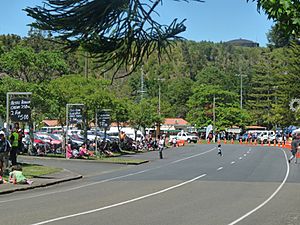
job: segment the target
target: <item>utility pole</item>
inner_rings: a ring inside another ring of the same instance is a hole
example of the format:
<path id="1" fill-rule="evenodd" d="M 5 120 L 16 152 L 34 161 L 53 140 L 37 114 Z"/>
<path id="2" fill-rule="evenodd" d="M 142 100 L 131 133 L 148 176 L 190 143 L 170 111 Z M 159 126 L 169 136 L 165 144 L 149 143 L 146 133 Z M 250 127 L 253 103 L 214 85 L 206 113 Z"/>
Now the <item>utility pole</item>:
<path id="1" fill-rule="evenodd" d="M 160 78 L 157 79 L 158 81 L 159 88 L 158 93 L 158 101 L 159 99 L 158 106 L 158 113 L 160 117 L 161 113 L 161 81 L 163 81 L 166 79 Z"/>
<path id="2" fill-rule="evenodd" d="M 144 90 L 144 74 L 143 67 L 142 65 L 141 72 L 141 88 L 138 92 L 142 93 L 141 94 L 141 101 L 143 98 L 143 93 L 147 92 L 145 91 Z"/>
<path id="3" fill-rule="evenodd" d="M 215 102 L 216 98 L 214 93 L 213 100 L 213 131 L 215 131 L 215 124 L 216 120 L 215 109 Z"/>
<path id="4" fill-rule="evenodd" d="M 161 115 L 161 81 L 163 81 L 166 79 L 160 78 L 155 79 L 158 81 L 158 114 L 160 118 Z M 160 122 L 157 122 L 156 138 L 157 137 L 158 139 L 158 135 L 160 134 Z"/>
<path id="5" fill-rule="evenodd" d="M 85 57 L 84 55 L 85 61 L 85 65 L 84 70 L 85 78 L 88 79 L 88 54 L 89 53 L 85 52 Z"/>
<path id="6" fill-rule="evenodd" d="M 243 77 L 247 77 L 247 75 L 241 74 L 237 74 L 235 75 L 240 77 L 240 107 L 242 110 L 243 106 Z"/>

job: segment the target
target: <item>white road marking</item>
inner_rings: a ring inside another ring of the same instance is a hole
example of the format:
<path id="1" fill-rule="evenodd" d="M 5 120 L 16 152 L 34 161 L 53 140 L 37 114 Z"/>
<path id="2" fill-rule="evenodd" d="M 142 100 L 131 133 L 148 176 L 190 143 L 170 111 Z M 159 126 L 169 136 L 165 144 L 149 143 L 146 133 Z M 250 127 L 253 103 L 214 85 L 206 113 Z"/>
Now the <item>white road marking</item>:
<path id="1" fill-rule="evenodd" d="M 246 155 L 248 154 L 244 154 L 244 157 L 248 156 Z"/>
<path id="2" fill-rule="evenodd" d="M 90 186 L 107 182 L 131 176 L 147 172 L 148 171 L 152 169 L 147 169 L 149 170 L 144 170 L 134 173 L 132 173 L 107 179 L 96 182 L 91 183 L 79 186 L 74 187 L 59 191 L 45 193 L 37 195 L 30 196 L 22 198 L 18 198 L 1 201 L 0 202 L 1 203 L 11 202 L 14 201 L 28 199 L 38 197 L 46 196 L 48 195 L 60 193 L 67 192 L 74 190 L 81 189 L 79 188 L 84 188 Z"/>
<path id="3" fill-rule="evenodd" d="M 240 160 L 244 159 L 242 158 L 244 157 L 239 157 Z"/>
<path id="4" fill-rule="evenodd" d="M 71 218 L 75 217 L 89 214 L 102 211 L 120 206 L 138 201 L 155 196 L 166 192 L 190 183 L 195 181 L 201 178 L 206 176 L 206 174 L 202 174 L 202 175 L 196 177 L 192 179 L 178 184 L 161 190 L 156 192 L 155 192 L 145 195 L 135 198 L 125 201 L 106 206 L 99 208 L 78 213 L 59 217 L 47 220 L 32 224 L 30 225 L 41 225 L 46 224 Z"/>
<path id="5" fill-rule="evenodd" d="M 287 167 L 287 169 L 285 177 L 283 181 L 280 185 L 270 197 L 261 204 L 241 217 L 227 225 L 234 225 L 238 223 L 255 212 L 265 205 L 275 197 L 275 196 L 281 189 L 286 182 L 287 178 L 288 178 L 290 169 L 289 170 L 288 158 L 284 150 L 280 149 L 282 150 L 285 156 Z"/>
<path id="6" fill-rule="evenodd" d="M 231 164 L 235 164 L 235 161 L 232 161 Z"/>
<path id="7" fill-rule="evenodd" d="M 220 167 L 216 170 L 219 171 L 223 169 L 223 167 Z"/>
<path id="8" fill-rule="evenodd" d="M 203 155 L 212 151 L 216 149 L 216 147 L 213 148 L 204 152 L 200 153 L 178 160 L 165 164 L 164 165 L 148 169 L 137 172 L 124 175 L 106 179 L 104 180 L 99 181 L 70 188 L 58 191 L 44 193 L 36 195 L 29 196 L 20 198 L 14 198 L 6 200 L 0 201 L 0 203 L 4 203 L 22 200 L 35 198 L 37 197 L 41 197 L 53 194 L 55 194 L 67 192 L 79 189 L 84 188 L 95 185 L 111 181 L 136 175 L 148 172 L 153 170 L 160 169 L 169 165 L 170 165 L 186 160 L 199 156 Z"/>
<path id="9" fill-rule="evenodd" d="M 192 158 L 197 157 L 210 152 L 216 149 L 215 147 L 207 151 L 194 155 L 187 157 L 182 159 L 176 160 L 168 164 L 172 164 L 187 160 Z"/>

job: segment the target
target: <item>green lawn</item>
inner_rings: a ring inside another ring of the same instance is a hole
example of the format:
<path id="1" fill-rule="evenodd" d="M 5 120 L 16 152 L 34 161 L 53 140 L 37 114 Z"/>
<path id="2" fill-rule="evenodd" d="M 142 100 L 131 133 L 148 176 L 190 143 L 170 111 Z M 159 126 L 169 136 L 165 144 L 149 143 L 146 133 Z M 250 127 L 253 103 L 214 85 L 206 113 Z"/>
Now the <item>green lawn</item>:
<path id="1" fill-rule="evenodd" d="M 147 160 L 137 159 L 133 159 L 118 157 L 103 157 L 101 158 L 95 158 L 94 160 L 100 161 L 103 162 L 115 163 L 122 164 L 139 164 L 148 162 Z"/>
<path id="2" fill-rule="evenodd" d="M 22 164 L 21 164 L 23 175 L 28 178 L 32 178 L 37 176 L 41 176 L 53 173 L 58 172 L 62 170 L 61 168 L 56 168 L 44 166 L 33 164 L 28 164 L 24 163 Z M 5 177 L 6 179 L 8 178 L 6 177 Z"/>

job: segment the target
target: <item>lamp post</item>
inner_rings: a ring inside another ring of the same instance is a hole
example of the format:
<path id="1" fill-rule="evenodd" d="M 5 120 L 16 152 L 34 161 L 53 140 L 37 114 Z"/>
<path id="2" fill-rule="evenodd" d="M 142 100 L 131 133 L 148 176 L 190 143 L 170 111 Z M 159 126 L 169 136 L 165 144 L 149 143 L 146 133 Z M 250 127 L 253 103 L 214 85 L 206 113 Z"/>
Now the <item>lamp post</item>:
<path id="1" fill-rule="evenodd" d="M 216 98 L 214 94 L 213 99 L 213 129 L 215 129 L 215 118 L 216 120 L 215 116 L 216 118 L 215 113 L 215 102 Z"/>
<path id="2" fill-rule="evenodd" d="M 243 77 L 247 77 L 247 75 L 241 74 L 236 74 L 237 77 L 238 75 L 241 79 L 240 80 L 240 107 L 242 110 L 243 106 Z"/>
<path id="3" fill-rule="evenodd" d="M 160 117 L 161 113 L 161 81 L 164 81 L 166 79 L 160 78 L 156 79 L 160 82 L 157 83 L 159 84 L 158 97 L 159 102 L 158 103 L 158 113 Z"/>
<path id="4" fill-rule="evenodd" d="M 157 78 L 158 82 L 158 114 L 160 118 L 161 112 L 161 81 L 162 81 L 166 80 L 162 78 Z M 157 125 L 157 131 L 156 133 L 158 134 L 156 136 L 157 138 L 160 133 L 160 122 L 158 122 Z"/>

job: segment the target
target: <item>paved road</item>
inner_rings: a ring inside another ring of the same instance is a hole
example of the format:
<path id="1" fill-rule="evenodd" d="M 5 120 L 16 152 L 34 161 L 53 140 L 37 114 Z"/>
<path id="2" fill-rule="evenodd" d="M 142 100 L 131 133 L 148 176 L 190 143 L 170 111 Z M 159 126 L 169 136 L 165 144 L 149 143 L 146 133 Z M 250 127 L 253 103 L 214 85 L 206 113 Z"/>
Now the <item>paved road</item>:
<path id="1" fill-rule="evenodd" d="M 300 164 L 294 164 L 288 165 L 285 152 L 281 149 L 256 146 L 223 145 L 224 157 L 217 156 L 215 145 L 195 145 L 187 147 L 165 150 L 163 160 L 159 160 L 157 152 L 152 152 L 135 156 L 150 160 L 150 163 L 134 166 L 118 165 L 56 160 L 43 160 L 43 164 L 59 166 L 79 172 L 85 176 L 82 180 L 70 182 L 51 187 L 7 195 L 0 196 L 0 212 L 1 224 L 17 225 L 22 224 L 83 225 L 93 225 L 98 224 L 115 225 L 192 225 L 245 224 L 249 225 L 258 224 L 277 225 L 288 224 L 300 224 L 300 194 Z"/>

